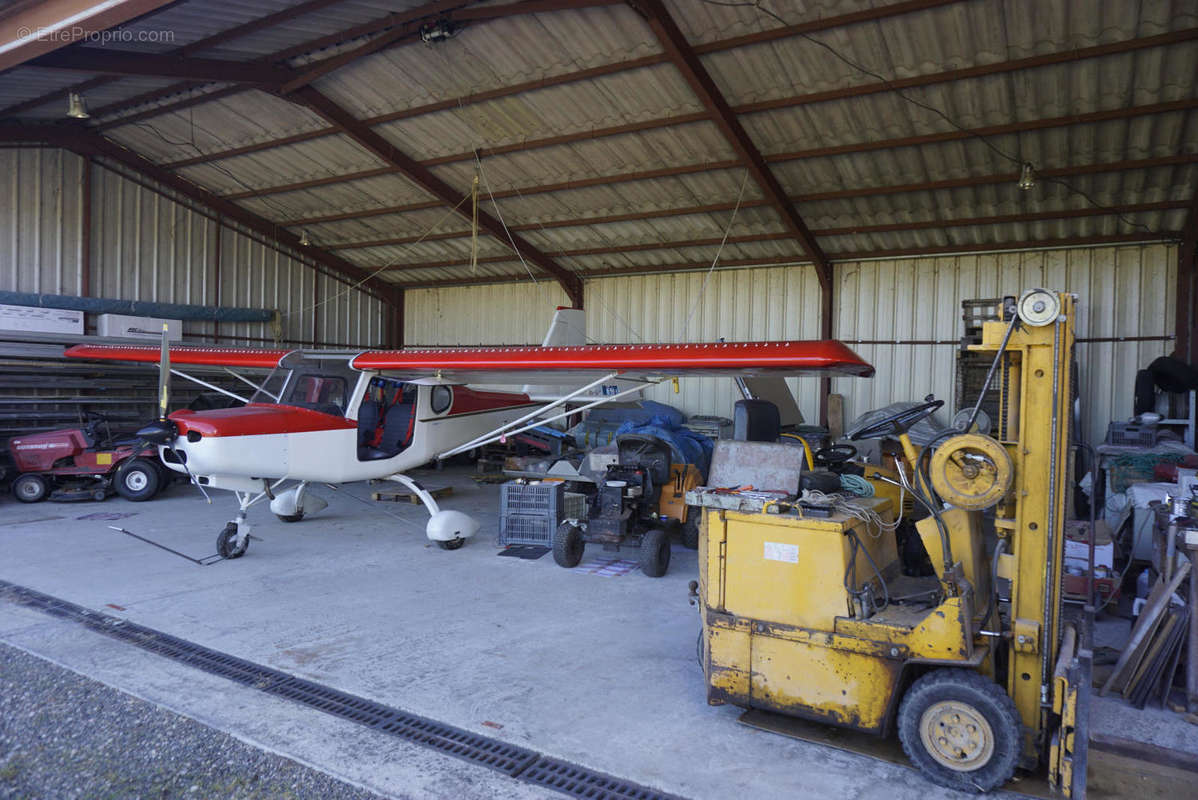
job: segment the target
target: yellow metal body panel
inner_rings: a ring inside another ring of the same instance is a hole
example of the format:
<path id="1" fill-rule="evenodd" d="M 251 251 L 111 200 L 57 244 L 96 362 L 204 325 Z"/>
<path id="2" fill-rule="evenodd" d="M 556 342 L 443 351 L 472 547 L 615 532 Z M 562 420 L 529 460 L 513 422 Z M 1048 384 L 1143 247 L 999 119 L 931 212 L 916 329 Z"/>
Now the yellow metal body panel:
<path id="1" fill-rule="evenodd" d="M 802 627 L 832 630 L 835 618 L 851 613 L 850 597 L 843 583 L 849 562 L 851 539 L 845 534 L 853 529 L 883 573 L 898 574 L 897 552 L 893 535 L 875 536 L 862 520 L 840 514 L 828 519 L 708 510 L 706 522 L 706 578 L 716 593 L 707 595 L 708 606 L 737 616 Z M 868 559 L 862 553 L 856 558 L 854 578 L 856 587 L 870 581 L 877 583 Z M 885 515 L 889 515 L 889 501 L 873 497 L 864 503 Z"/>
<path id="2" fill-rule="evenodd" d="M 701 473 L 694 465 L 684 464 L 672 464 L 670 470 L 671 479 L 669 483 L 662 487 L 658 509 L 659 515 L 687 522 L 688 507 L 685 502 L 685 493 L 702 483 Z"/>
<path id="3" fill-rule="evenodd" d="M 991 590 L 990 560 L 985 550 L 981 527 L 981 516 L 979 512 L 955 508 L 951 508 L 941 512 L 941 518 L 948 532 L 949 544 L 954 562 L 960 563 L 963 574 L 973 588 L 973 607 L 979 611 L 984 609 Z M 943 550 L 941 537 L 935 519 L 926 517 L 916 523 L 916 527 L 938 577 L 943 578 Z"/>

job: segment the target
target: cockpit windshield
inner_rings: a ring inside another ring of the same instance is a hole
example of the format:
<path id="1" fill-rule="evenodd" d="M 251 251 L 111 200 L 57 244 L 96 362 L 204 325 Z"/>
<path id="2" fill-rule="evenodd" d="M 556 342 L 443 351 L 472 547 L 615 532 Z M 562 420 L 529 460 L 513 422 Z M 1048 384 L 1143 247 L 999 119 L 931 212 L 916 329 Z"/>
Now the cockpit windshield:
<path id="1" fill-rule="evenodd" d="M 348 402 L 359 374 L 342 362 L 330 359 L 298 358 L 289 357 L 288 361 L 270 373 L 251 397 L 251 402 L 277 404 L 309 409 L 338 416 L 344 416 Z"/>

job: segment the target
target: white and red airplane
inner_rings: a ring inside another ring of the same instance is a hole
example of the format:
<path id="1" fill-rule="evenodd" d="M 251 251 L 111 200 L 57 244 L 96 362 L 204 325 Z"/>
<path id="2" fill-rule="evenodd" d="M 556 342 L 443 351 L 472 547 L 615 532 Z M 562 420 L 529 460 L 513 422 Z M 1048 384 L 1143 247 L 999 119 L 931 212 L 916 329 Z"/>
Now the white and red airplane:
<path id="1" fill-rule="evenodd" d="M 874 368 L 838 340 L 618 345 L 563 345 L 554 343 L 581 337 L 581 310 L 559 309 L 544 346 L 425 349 L 354 352 L 183 347 L 123 345 L 77 345 L 66 350 L 67 357 L 160 363 L 160 420 L 138 434 L 158 446 L 164 463 L 202 487 L 234 491 L 240 511 L 218 536 L 218 552 L 227 559 L 243 555 L 252 529 L 246 519 L 249 507 L 267 497 L 272 511 L 284 521 L 296 521 L 326 506 L 322 499 L 304 492 L 311 482 L 334 484 L 371 479 L 389 479 L 405 485 L 423 502 L 431 516 L 425 533 L 445 549 L 456 549 L 477 532 L 479 523 L 460 511 L 441 509 L 433 497 L 404 473 L 436 459 L 448 457 L 643 390 L 645 386 L 682 376 L 872 376 Z M 246 401 L 243 407 L 204 411 L 181 410 L 167 415 L 169 372 Z M 256 390 L 246 399 L 176 369 L 171 364 L 271 369 L 262 384 L 229 370 Z M 579 388 L 551 397 L 541 396 L 529 383 L 575 384 Z M 525 385 L 521 391 L 483 391 L 467 384 Z M 280 492 L 288 480 L 297 485 Z"/>

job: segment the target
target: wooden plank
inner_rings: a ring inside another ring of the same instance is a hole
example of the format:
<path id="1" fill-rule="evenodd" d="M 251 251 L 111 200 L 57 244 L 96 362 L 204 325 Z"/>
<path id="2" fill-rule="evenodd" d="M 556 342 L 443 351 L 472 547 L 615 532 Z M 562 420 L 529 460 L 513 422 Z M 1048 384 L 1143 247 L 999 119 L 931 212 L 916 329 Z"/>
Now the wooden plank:
<path id="1" fill-rule="evenodd" d="M 1192 567 L 1189 562 L 1185 562 L 1177 569 L 1168 585 L 1163 587 L 1163 582 L 1158 580 L 1132 630 L 1128 644 L 1116 664 L 1114 669 L 1100 691 L 1100 695 L 1104 696 L 1113 688 L 1118 688 L 1124 685 L 1120 681 L 1128 671 L 1129 663 L 1135 658 L 1137 662 L 1142 655 L 1146 642 L 1151 636 L 1168 606 L 1170 599 Z"/>
<path id="2" fill-rule="evenodd" d="M 372 500 L 382 502 L 408 502 L 414 504 L 419 504 L 422 502 L 418 496 L 409 492 L 393 491 L 381 491 L 372 493 Z M 435 499 L 440 499 L 453 495 L 453 487 L 448 486 L 424 490 Z"/>

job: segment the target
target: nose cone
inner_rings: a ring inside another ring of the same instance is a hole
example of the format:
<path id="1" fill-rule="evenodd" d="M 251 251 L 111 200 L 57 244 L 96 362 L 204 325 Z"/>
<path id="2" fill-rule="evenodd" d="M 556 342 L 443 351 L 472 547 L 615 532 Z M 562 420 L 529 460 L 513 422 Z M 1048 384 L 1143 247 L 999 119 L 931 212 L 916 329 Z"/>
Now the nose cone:
<path id="1" fill-rule="evenodd" d="M 158 420 L 137 431 L 137 438 L 155 445 L 166 445 L 173 441 L 178 434 L 175 423 L 169 420 Z"/>

